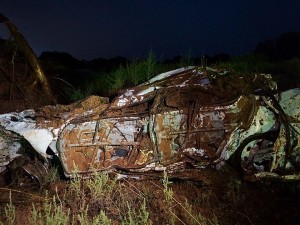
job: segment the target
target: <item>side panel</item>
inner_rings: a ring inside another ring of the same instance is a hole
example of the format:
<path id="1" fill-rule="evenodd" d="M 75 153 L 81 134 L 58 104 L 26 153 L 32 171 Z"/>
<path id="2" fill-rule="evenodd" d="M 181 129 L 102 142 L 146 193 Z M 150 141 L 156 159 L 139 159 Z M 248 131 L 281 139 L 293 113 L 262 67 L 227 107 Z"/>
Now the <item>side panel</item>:
<path id="1" fill-rule="evenodd" d="M 177 153 L 189 151 L 191 148 L 201 153 L 202 156 L 211 157 L 215 157 L 216 146 L 219 146 L 225 134 L 224 120 L 224 113 L 221 111 L 200 111 L 199 109 L 198 113 L 191 118 L 182 111 L 174 111 L 166 112 L 154 115 L 151 116 L 153 122 L 154 134 L 153 136 L 156 142 L 157 148 L 161 155 L 161 160 L 164 161 L 168 160 L 175 156 Z"/>
<path id="2" fill-rule="evenodd" d="M 110 118 L 97 121 L 86 122 L 77 124 L 70 124 L 66 126 L 60 135 L 58 143 L 58 147 L 63 165 L 67 176 L 71 176 L 73 172 L 88 173 L 92 171 L 92 169 L 102 170 L 114 167 L 120 167 L 125 168 L 138 167 L 143 165 L 152 159 L 150 139 L 147 135 L 148 119 L 130 118 Z"/>

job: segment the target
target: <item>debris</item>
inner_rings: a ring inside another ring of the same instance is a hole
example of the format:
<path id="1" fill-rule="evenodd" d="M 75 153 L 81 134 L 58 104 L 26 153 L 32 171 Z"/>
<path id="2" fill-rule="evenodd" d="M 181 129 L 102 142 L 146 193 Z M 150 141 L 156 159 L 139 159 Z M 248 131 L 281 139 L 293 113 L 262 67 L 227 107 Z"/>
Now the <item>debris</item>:
<path id="1" fill-rule="evenodd" d="M 227 161 L 243 169 L 247 176 L 266 172 L 290 175 L 297 173 L 300 159 L 300 117 L 299 113 L 300 97 L 300 89 L 293 89 L 278 93 L 276 84 L 268 74 L 248 74 L 244 76 L 227 70 L 199 67 L 187 67 L 161 74 L 138 86 L 125 90 L 110 103 L 107 98 L 92 96 L 86 100 L 74 103 L 68 106 L 47 106 L 40 109 L 0 115 L 1 131 L 12 131 L 18 134 L 20 138 L 26 139 L 32 147 L 44 160 L 45 165 L 53 155 L 59 158 L 67 177 L 72 177 L 76 173 L 83 176 L 89 176 L 95 170 L 114 170 L 130 172 L 161 171 L 166 170 L 170 172 L 183 169 L 187 165 L 192 165 L 196 168 L 220 168 Z M 3 158 L 1 166 L 5 166 L 12 160 L 20 155 L 6 152 L 7 161 Z M 286 133 L 287 124 L 289 128 L 289 134 Z M 8 146 L 7 141 L 0 146 Z M 281 120 L 283 112 L 285 121 Z M 30 134 L 39 135 L 35 138 Z M 53 151 L 50 155 L 49 148 Z M 288 151 L 286 145 L 290 146 Z"/>

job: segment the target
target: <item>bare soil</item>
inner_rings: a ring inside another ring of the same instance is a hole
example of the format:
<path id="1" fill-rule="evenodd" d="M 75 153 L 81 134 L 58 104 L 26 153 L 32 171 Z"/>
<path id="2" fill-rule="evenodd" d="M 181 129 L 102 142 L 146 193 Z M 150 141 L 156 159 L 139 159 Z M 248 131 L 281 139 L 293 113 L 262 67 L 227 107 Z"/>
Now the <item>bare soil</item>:
<path id="1" fill-rule="evenodd" d="M 191 206 L 194 215 L 200 214 L 214 224 L 258 224 L 290 224 L 299 224 L 300 218 L 299 206 L 300 208 L 300 186 L 296 183 L 285 183 L 263 182 L 249 183 L 241 180 L 238 174 L 229 167 L 220 171 L 208 170 L 201 171 L 193 169 L 188 169 L 183 172 L 169 175 L 170 187 L 173 191 L 173 196 L 172 211 L 178 218 L 175 224 L 191 224 L 193 221 L 187 220 L 185 206 L 186 202 Z M 17 186 L 5 182 L 3 173 L 1 176 L 0 183 L 1 187 L 0 205 L 2 222 L 6 222 L 3 216 L 3 209 L 9 202 L 9 193 L 11 193 L 12 202 L 16 208 L 16 220 L 15 224 L 28 224 L 28 216 L 31 211 L 32 203 L 39 204 L 43 203 L 47 197 L 53 195 L 59 196 L 63 200 L 70 187 L 70 180 L 60 180 L 50 184 L 40 189 L 36 186 Z M 127 179 L 119 180 L 117 184 L 118 193 L 122 192 L 122 195 L 131 206 L 138 208 L 139 196 L 143 195 L 147 201 L 146 204 L 150 217 L 149 221 L 153 224 L 169 224 L 168 220 L 170 213 L 166 207 L 165 196 L 163 190 L 162 178 L 158 176 L 146 177 L 140 180 L 132 179 Z M 118 212 L 122 209 L 110 207 L 106 208 L 104 202 L 102 207 L 97 205 L 92 205 L 89 212 L 91 215 L 99 213 L 99 208 L 105 210 L 107 215 L 112 218 L 113 224 L 120 224 L 120 219 Z M 114 193 L 110 198 L 118 204 L 118 195 Z M 76 204 L 72 206 L 72 200 L 69 198 L 71 208 L 76 208 Z M 96 202 L 94 198 L 92 202 Z"/>

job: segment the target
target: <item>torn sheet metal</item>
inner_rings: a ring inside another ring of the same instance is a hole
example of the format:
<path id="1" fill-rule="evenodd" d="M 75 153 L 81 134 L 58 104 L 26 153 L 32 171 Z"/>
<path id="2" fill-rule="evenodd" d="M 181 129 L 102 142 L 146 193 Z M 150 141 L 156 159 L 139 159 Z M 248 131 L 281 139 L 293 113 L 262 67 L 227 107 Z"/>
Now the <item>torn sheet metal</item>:
<path id="1" fill-rule="evenodd" d="M 58 145 L 60 154 L 66 173 L 71 174 L 75 169 L 81 173 L 89 172 L 93 168 L 101 170 L 107 169 L 115 166 L 124 168 L 139 167 L 147 162 L 151 159 L 151 149 L 145 133 L 147 132 L 147 118 L 141 119 L 137 117 L 126 117 L 122 118 L 113 118 L 86 122 L 75 124 L 70 124 L 64 128 L 63 132 L 59 136 Z M 142 152 L 144 154 L 138 154 Z"/>
<path id="2" fill-rule="evenodd" d="M 72 120 L 88 117 L 93 118 L 96 114 L 98 119 L 98 115 L 107 108 L 108 98 L 105 98 L 97 96 L 90 96 L 88 99 L 68 105 L 47 106 L 36 110 L 27 110 L 18 113 L 16 112 L 4 114 L 0 115 L 0 171 L 4 171 L 11 162 L 21 157 L 30 158 L 34 161 L 38 155 L 43 163 L 47 162 L 47 158 L 52 158 L 53 154 L 59 154 L 56 147 L 57 145 L 57 138 L 62 129 Z M 49 154 L 48 148 L 54 153 Z M 34 162 L 32 165 L 37 165 L 38 163 Z"/>
<path id="3" fill-rule="evenodd" d="M 275 143 L 274 144 L 274 155 L 271 166 L 271 171 L 282 170 L 294 170 L 296 166 L 300 167 L 300 89 L 292 89 L 282 93 L 279 97 L 279 103 L 284 111 L 287 118 L 288 122 L 290 137 L 290 143 L 292 147 L 291 152 L 287 152 L 286 148 L 287 142 L 286 129 L 284 125 L 280 123 L 280 131 Z"/>
<path id="4" fill-rule="evenodd" d="M 293 89 L 273 96 L 272 91 L 276 91 L 276 84 L 268 74 L 249 74 L 242 76 L 231 71 L 202 67 L 187 67 L 161 74 L 138 86 L 125 90 L 110 103 L 106 101 L 93 101 L 87 108 L 83 107 L 73 113 L 66 109 L 54 115 L 55 107 L 51 112 L 45 108 L 34 112 L 30 118 L 21 118 L 19 114 L 14 114 L 8 123 L 4 114 L 0 118 L 2 128 L 18 133 L 30 142 L 33 148 L 41 154 L 48 154 L 45 150 L 48 146 L 60 160 L 67 177 L 72 177 L 75 171 L 82 175 L 90 175 L 95 168 L 100 171 L 113 169 L 131 171 L 138 171 L 157 170 L 184 166 L 186 161 L 192 161 L 197 168 L 215 167 L 220 168 L 225 161 L 235 160 L 249 174 L 257 174 L 263 172 L 276 172 L 280 169 L 289 173 L 296 171 L 300 161 L 299 152 L 299 121 L 300 89 Z M 36 140 L 25 134 L 30 131 L 37 131 L 41 137 Z M 284 118 L 289 124 L 289 137 L 285 132 L 288 126 L 279 118 Z M 287 153 L 286 147 L 289 142 L 291 147 Z M 17 127 L 23 127 L 20 131 Z"/>
<path id="5" fill-rule="evenodd" d="M 4 137 L 0 136 L 0 152 L 1 150 L 0 159 L 0 173 L 4 171 L 6 167 L 7 166 L 8 166 L 10 162 L 17 158 L 21 156 L 21 145 L 20 143 L 16 141 L 11 139 L 12 138 Z"/>
<path id="6" fill-rule="evenodd" d="M 4 114 L 0 115 L 0 123 L 7 131 L 11 131 L 20 135 L 29 142 L 36 151 L 43 156 L 47 157 L 46 151 L 49 145 L 53 141 L 53 136 L 51 132 L 47 129 L 41 129 L 36 126 L 36 121 L 33 119 L 34 115 L 34 110 L 28 110 L 20 113 L 14 113 Z"/>

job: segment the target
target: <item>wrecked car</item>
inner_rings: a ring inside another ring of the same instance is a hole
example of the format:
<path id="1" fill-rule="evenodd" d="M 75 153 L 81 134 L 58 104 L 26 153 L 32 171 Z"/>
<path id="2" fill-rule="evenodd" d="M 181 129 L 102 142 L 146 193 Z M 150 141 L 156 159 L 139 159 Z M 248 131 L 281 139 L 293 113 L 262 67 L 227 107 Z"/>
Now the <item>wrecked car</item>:
<path id="1" fill-rule="evenodd" d="M 186 67 L 160 74 L 138 86 L 124 90 L 110 103 L 108 98 L 94 96 L 68 106 L 48 106 L 35 110 L 28 110 L 17 113 L 0 114 L 0 169 L 4 170 L 18 159 L 18 167 L 41 180 L 50 163 L 55 157 L 59 161 L 67 178 L 76 175 L 89 176 L 93 171 L 114 170 L 131 172 L 158 171 L 184 167 L 187 163 L 197 168 L 220 168 L 227 162 L 247 175 L 262 177 L 280 177 L 288 179 L 295 179 L 299 177 L 300 155 L 300 88 L 278 92 L 276 83 L 269 74 L 239 74 L 229 70 L 204 67 Z M 20 158 L 26 158 L 20 162 Z"/>

